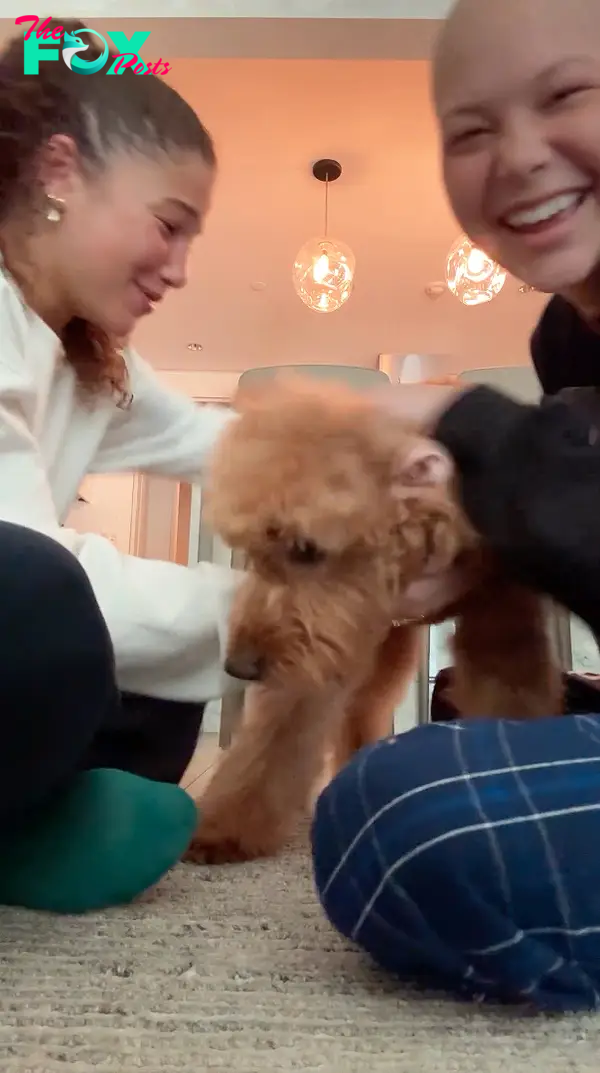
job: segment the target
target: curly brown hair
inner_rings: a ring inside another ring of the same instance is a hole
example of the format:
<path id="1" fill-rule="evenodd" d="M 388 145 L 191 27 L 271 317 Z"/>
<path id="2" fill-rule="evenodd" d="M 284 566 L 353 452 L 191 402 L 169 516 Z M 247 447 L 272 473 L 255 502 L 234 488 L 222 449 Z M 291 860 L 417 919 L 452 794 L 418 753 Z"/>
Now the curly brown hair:
<path id="1" fill-rule="evenodd" d="M 83 167 L 91 174 L 102 170 L 107 155 L 123 147 L 148 153 L 187 151 L 197 152 L 210 167 L 217 166 L 213 141 L 189 104 L 172 87 L 154 74 L 136 75 L 128 67 L 118 77 L 106 77 L 107 65 L 100 73 L 82 76 L 74 73 L 63 63 L 42 63 L 38 75 L 24 75 L 23 35 L 13 38 L 0 54 L 0 228 L 17 213 L 27 213 L 32 220 L 42 201 L 38 172 L 41 155 L 51 136 L 64 133 L 75 141 Z M 82 318 L 74 318 L 66 325 L 62 336 L 65 358 L 74 368 L 79 386 L 89 394 L 109 391 L 123 401 L 127 396 L 127 370 L 121 347 L 102 330 Z M 54 18 L 44 24 L 46 31 L 60 28 L 70 34 L 87 28 L 81 21 Z M 90 57 L 101 50 L 92 45 L 89 50 Z"/>

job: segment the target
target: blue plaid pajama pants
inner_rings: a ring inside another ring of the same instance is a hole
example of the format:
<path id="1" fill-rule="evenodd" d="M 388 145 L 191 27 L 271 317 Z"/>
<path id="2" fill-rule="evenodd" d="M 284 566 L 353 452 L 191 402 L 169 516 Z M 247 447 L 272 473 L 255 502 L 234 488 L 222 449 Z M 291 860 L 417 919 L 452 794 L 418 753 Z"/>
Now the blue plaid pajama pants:
<path id="1" fill-rule="evenodd" d="M 519 722 L 483 720 L 428 725 L 364 748 L 322 793 L 317 804 L 312 833 L 316 887 L 325 912 L 338 931 L 362 947 L 381 966 L 412 982 L 445 989 L 472 999 L 524 1003 L 559 1011 L 600 1008 L 600 714 Z"/>

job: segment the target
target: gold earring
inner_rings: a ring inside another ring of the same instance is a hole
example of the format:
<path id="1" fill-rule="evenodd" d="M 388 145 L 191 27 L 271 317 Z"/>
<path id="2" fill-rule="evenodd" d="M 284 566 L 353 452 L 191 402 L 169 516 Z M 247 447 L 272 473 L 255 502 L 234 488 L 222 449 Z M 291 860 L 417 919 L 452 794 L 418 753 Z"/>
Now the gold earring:
<path id="1" fill-rule="evenodd" d="M 61 220 L 65 210 L 64 208 L 65 204 L 64 199 L 47 193 L 46 219 L 52 223 L 57 223 Z"/>

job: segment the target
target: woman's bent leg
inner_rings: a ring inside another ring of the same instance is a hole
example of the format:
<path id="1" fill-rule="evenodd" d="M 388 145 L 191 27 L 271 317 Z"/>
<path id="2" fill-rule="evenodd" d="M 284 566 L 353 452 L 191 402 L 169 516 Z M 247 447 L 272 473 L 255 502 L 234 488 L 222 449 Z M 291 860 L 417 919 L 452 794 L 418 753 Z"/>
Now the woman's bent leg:
<path id="1" fill-rule="evenodd" d="M 324 791 L 318 802 L 313 828 L 313 849 L 316 884 L 325 911 L 337 930 L 363 947 L 379 964 L 398 975 L 470 997 L 529 1003 L 556 1010 L 596 1009 L 600 1001 L 600 716 L 578 716 L 521 723 L 485 720 L 425 726 L 363 750 Z"/>
<path id="2" fill-rule="evenodd" d="M 87 577 L 74 557 L 56 542 L 34 531 L 0 522 L 0 708 L 4 720 L 0 753 L 0 903 L 75 912 L 129 900 L 154 883 L 183 854 L 197 824 L 194 803 L 177 787 L 152 782 L 118 770 L 79 771 L 94 735 L 118 711 L 119 699 L 114 677 L 112 644 Z"/>
<path id="3" fill-rule="evenodd" d="M 126 693 L 121 695 L 120 707 L 104 725 L 94 739 L 85 760 L 85 768 L 112 767 L 127 771 L 155 781 L 179 784 L 195 752 L 201 731 L 205 704 L 180 702 Z"/>
<path id="4" fill-rule="evenodd" d="M 118 709 L 119 698 L 114 676 L 114 663 L 110 638 L 87 577 L 74 556 L 54 540 L 29 529 L 0 522 L 0 709 L 3 723 L 0 756 L 0 827 L 8 823 L 12 830 L 19 818 L 74 774 L 98 729 Z"/>

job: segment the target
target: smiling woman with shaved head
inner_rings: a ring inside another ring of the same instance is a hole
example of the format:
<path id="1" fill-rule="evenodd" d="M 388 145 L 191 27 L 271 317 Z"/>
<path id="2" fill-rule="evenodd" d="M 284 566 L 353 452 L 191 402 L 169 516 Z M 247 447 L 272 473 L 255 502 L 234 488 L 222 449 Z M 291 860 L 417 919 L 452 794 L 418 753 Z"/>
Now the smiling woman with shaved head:
<path id="1" fill-rule="evenodd" d="M 532 356 L 547 397 L 541 406 L 523 406 L 483 386 L 457 395 L 451 388 L 414 386 L 390 393 L 383 404 L 420 421 L 453 456 L 466 513 L 515 577 L 558 601 L 600 634 L 600 350 L 600 16 L 597 0 L 462 0 L 448 18 L 438 44 L 434 66 L 434 100 L 439 123 L 445 184 L 456 217 L 469 236 L 518 278 L 553 296 L 532 338 Z M 313 832 L 316 882 L 324 908 L 336 927 L 394 973 L 466 996 L 558 1010 L 598 1009 L 600 995 L 600 714 L 515 723 L 484 720 L 423 727 L 363 751 L 327 788 L 318 803 Z M 461 583 L 457 572 L 417 586 L 398 613 L 431 615 Z"/>

